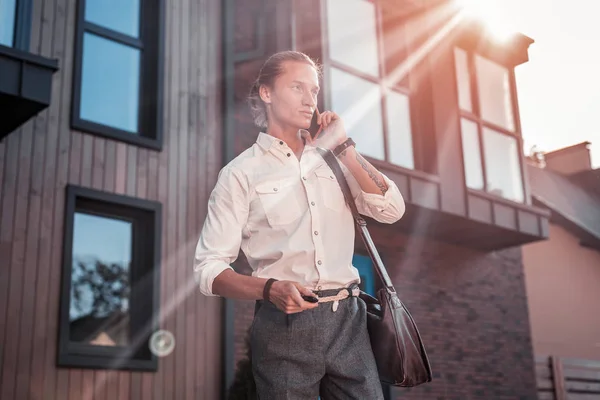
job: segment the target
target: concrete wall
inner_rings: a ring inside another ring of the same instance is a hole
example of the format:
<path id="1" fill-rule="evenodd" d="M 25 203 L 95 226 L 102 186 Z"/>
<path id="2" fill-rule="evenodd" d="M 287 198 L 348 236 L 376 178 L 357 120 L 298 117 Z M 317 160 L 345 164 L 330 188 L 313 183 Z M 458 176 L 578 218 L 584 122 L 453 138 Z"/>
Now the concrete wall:
<path id="1" fill-rule="evenodd" d="M 560 226 L 550 225 L 550 240 L 523 246 L 523 253 L 532 336 L 535 354 L 554 355 L 569 357 L 600 360 L 600 252 L 580 246 L 577 238 Z"/>

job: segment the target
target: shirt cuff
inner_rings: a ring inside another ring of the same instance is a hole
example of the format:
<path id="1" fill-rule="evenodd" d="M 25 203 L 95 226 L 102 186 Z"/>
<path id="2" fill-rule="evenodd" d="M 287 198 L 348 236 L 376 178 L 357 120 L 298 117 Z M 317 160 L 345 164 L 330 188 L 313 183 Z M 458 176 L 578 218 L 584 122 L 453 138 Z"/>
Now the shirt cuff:
<path id="1" fill-rule="evenodd" d="M 233 270 L 233 268 L 228 264 L 222 261 L 218 261 L 214 260 L 210 265 L 206 265 L 202 267 L 197 268 L 195 272 L 195 277 L 201 293 L 206 296 L 219 296 L 214 294 L 212 290 L 213 284 L 216 277 L 226 270 Z"/>
<path id="2" fill-rule="evenodd" d="M 364 202 L 370 206 L 376 208 L 380 212 L 384 211 L 388 206 L 393 198 L 396 191 L 398 191 L 396 184 L 383 174 L 381 174 L 388 188 L 388 189 L 384 195 L 375 193 L 368 193 L 361 190 L 361 196 Z"/>

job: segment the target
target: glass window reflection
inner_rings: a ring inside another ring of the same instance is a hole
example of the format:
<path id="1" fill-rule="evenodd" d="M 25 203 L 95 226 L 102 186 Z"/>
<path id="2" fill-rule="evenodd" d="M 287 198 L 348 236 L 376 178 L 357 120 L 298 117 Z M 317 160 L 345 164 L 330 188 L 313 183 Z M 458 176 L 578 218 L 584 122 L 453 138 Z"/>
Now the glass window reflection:
<path id="1" fill-rule="evenodd" d="M 138 132 L 139 81 L 140 69 L 140 50 L 88 33 L 85 33 L 84 41 L 82 72 L 80 115 L 82 119 L 134 133 Z"/>
<path id="2" fill-rule="evenodd" d="M 14 43 L 15 24 L 16 18 L 16 0 L 0 0 L 0 44 L 5 46 L 12 47 Z"/>
<path id="3" fill-rule="evenodd" d="M 85 20 L 112 30 L 134 37 L 139 37 L 140 13 L 140 0 L 85 0 Z"/>
<path id="4" fill-rule="evenodd" d="M 335 68 L 330 69 L 332 101 L 333 110 L 343 118 L 348 135 L 354 139 L 361 154 L 383 160 L 384 154 L 383 128 L 382 123 L 381 93 L 380 86 Z"/>
<path id="5" fill-rule="evenodd" d="M 105 346 L 123 346 L 129 344 L 129 298 L 131 287 L 130 267 L 132 259 L 132 222 L 80 212 L 76 212 L 74 218 L 71 288 L 69 317 L 70 323 L 70 340 L 74 342 Z"/>
<path id="6" fill-rule="evenodd" d="M 486 162 L 487 191 L 505 198 L 519 202 L 523 202 L 524 198 L 522 177 L 519 158 L 520 156 L 516 139 L 507 135 L 488 128 L 483 128 L 484 155 Z"/>
<path id="7" fill-rule="evenodd" d="M 330 58 L 336 61 L 372 76 L 379 76 L 378 67 L 379 69 L 377 42 L 375 5 L 371 2 L 364 0 L 327 0 L 327 26 Z"/>
<path id="8" fill-rule="evenodd" d="M 512 101 L 510 89 L 510 78 L 508 69 L 492 61 L 477 55 L 476 54 L 475 60 L 478 90 L 480 102 L 481 114 L 481 118 L 489 122 L 511 131 L 515 131 Z"/>
<path id="9" fill-rule="evenodd" d="M 462 148 L 463 152 L 466 186 L 472 189 L 482 190 L 484 186 L 480 147 L 479 138 L 477 128 L 477 124 L 467 119 L 463 118 L 461 122 Z"/>
<path id="10" fill-rule="evenodd" d="M 388 151 L 389 159 L 392 163 L 406 168 L 413 169 L 414 167 L 413 147 L 411 129 L 410 107 L 408 96 L 391 90 L 386 97 L 386 104 L 388 131 Z"/>
<path id="11" fill-rule="evenodd" d="M 468 64 L 468 58 L 467 53 L 463 50 L 455 47 L 455 64 L 458 93 L 459 107 L 463 110 L 472 112 L 472 104 L 471 93 L 470 76 Z"/>

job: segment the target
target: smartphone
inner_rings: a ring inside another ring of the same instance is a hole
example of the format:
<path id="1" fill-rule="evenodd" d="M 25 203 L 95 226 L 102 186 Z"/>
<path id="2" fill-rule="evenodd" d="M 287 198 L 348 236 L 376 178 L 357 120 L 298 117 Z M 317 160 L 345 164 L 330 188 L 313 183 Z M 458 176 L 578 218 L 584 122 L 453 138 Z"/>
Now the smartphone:
<path id="1" fill-rule="evenodd" d="M 318 302 L 318 298 L 311 296 L 302 295 L 302 298 L 306 301 L 312 303 L 316 303 Z"/>
<path id="2" fill-rule="evenodd" d="M 317 120 L 319 113 L 318 109 L 315 109 L 315 111 L 313 114 L 310 127 L 309 127 L 308 131 L 313 139 L 314 139 L 320 130 L 321 126 L 317 123 Z"/>

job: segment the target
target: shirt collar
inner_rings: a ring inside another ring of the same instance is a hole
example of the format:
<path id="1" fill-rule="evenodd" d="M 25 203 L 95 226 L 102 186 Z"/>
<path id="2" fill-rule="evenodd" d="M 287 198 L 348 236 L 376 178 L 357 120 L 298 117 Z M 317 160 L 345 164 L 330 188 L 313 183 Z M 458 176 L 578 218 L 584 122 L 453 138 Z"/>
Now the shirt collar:
<path id="1" fill-rule="evenodd" d="M 281 140 L 276 138 L 275 137 L 264 132 L 260 132 L 257 138 L 256 143 L 265 150 L 268 151 L 275 145 L 281 145 Z M 307 130 L 301 129 L 300 132 L 302 137 L 305 138 L 310 136 L 310 134 Z M 313 147 L 309 143 L 305 143 L 305 147 Z"/>
<path id="2" fill-rule="evenodd" d="M 273 146 L 276 141 L 276 138 L 264 132 L 260 132 L 257 138 L 256 143 L 265 150 L 267 151 Z"/>

